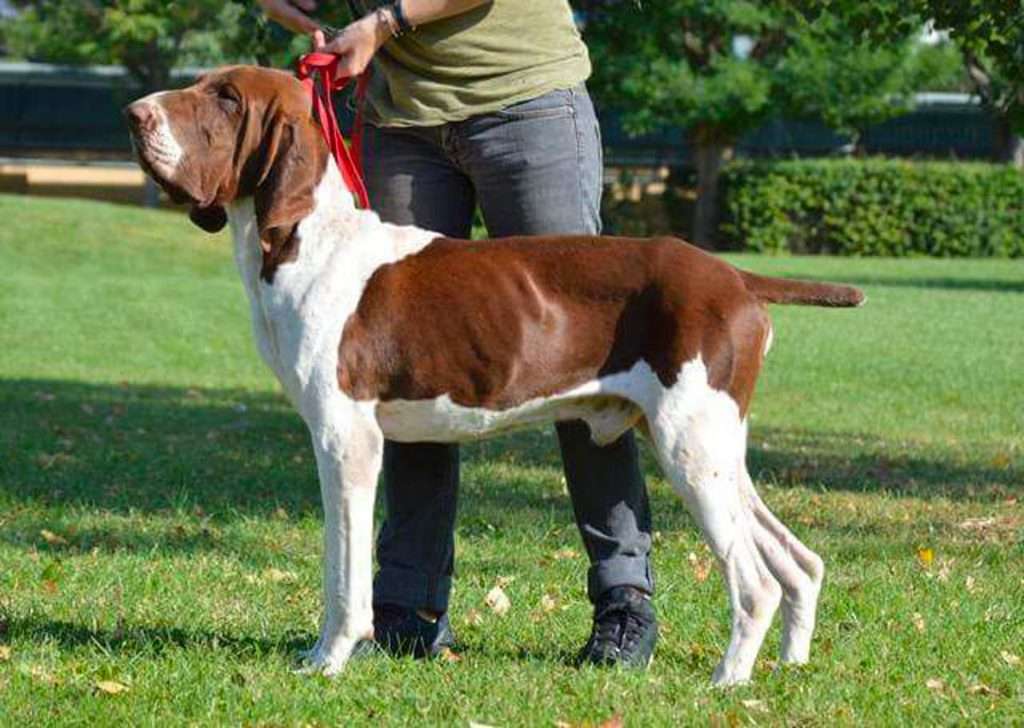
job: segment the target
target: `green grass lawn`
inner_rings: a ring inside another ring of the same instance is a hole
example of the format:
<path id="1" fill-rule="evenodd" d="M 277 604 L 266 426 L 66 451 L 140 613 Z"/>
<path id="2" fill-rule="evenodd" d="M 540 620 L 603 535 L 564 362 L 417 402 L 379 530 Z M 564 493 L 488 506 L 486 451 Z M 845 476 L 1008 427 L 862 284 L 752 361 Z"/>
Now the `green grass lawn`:
<path id="1" fill-rule="evenodd" d="M 336 680 L 290 673 L 296 651 L 313 643 L 320 606 L 320 511 L 315 469 L 303 426 L 257 358 L 227 236 L 204 236 L 180 215 L 77 202 L 0 197 L 0 439 L 0 725 L 324 724 L 529 725 L 598 724 L 618 714 L 628 726 L 704 724 L 1024 724 L 1024 262 L 732 257 L 737 264 L 762 272 L 849 281 L 864 286 L 870 302 L 860 311 L 775 308 L 776 339 L 753 404 L 750 469 L 767 503 L 825 560 L 828 569 L 811 665 L 777 671 L 778 625 L 770 632 L 751 685 L 729 690 L 711 689 L 708 678 L 728 638 L 727 597 L 687 513 L 646 457 L 655 517 L 655 563 L 662 636 L 653 668 L 641 674 L 576 668 L 571 660 L 589 631 L 590 607 L 583 594 L 586 563 L 564 491 L 553 433 L 539 430 L 466 447 L 452 616 L 460 645 L 457 659 L 425 663 L 374 656 L 355 662 Z M 484 606 L 484 595 L 499 581 L 512 602 L 500 617 Z"/>

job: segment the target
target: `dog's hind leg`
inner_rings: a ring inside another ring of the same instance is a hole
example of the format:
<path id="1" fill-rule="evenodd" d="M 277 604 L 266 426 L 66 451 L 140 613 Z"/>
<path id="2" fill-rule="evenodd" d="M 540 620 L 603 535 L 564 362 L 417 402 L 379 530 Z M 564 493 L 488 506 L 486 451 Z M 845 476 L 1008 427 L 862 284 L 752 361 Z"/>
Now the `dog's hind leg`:
<path id="1" fill-rule="evenodd" d="M 765 561 L 783 588 L 781 660 L 791 663 L 805 663 L 809 658 L 810 645 L 814 629 L 817 604 L 824 576 L 824 565 L 821 558 L 797 539 L 770 511 L 756 492 L 745 463 L 740 461 L 739 474 L 742 493 L 755 520 L 754 528 L 755 542 Z"/>
<path id="2" fill-rule="evenodd" d="M 323 421 L 309 422 L 317 462 L 324 513 L 324 543 L 323 568 L 324 612 L 319 640 L 304 656 L 304 672 L 339 673 L 359 641 L 373 638 L 372 587 L 372 540 L 374 499 L 383 450 L 383 436 L 371 410 L 355 403 L 347 402 Z"/>
<path id="3" fill-rule="evenodd" d="M 712 678 L 716 684 L 729 685 L 749 680 L 756 657 L 781 598 L 781 588 L 763 559 L 755 540 L 755 520 L 741 493 L 741 485 L 736 466 L 745 449 L 746 431 L 735 403 L 724 393 L 711 390 L 704 379 L 686 393 L 679 387 L 669 391 L 648 418 L 652 438 L 666 476 L 686 503 L 718 561 L 727 586 L 732 610 L 732 627 L 729 645 Z"/>

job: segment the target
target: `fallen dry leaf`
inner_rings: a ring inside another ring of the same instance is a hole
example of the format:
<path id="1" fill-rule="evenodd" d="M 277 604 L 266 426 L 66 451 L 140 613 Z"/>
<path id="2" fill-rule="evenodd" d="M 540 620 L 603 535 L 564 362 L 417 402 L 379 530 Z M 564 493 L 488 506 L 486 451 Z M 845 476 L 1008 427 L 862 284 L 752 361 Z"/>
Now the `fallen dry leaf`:
<path id="1" fill-rule="evenodd" d="M 970 518 L 957 525 L 962 530 L 983 530 L 990 527 L 996 523 L 996 517 L 986 517 L 982 518 Z"/>
<path id="2" fill-rule="evenodd" d="M 991 695 L 999 694 L 996 691 L 986 684 L 980 683 L 968 687 L 966 691 L 970 694 Z"/>
<path id="3" fill-rule="evenodd" d="M 938 678 L 929 678 L 925 684 L 928 689 L 939 691 L 943 690 L 945 688 L 945 684 L 943 680 Z"/>
<path id="4" fill-rule="evenodd" d="M 39 534 L 47 544 L 54 546 L 60 546 L 67 545 L 68 541 L 61 536 L 47 529 L 42 529 Z"/>
<path id="5" fill-rule="evenodd" d="M 40 666 L 33 666 L 27 670 L 29 676 L 38 681 L 48 685 L 57 685 L 61 682 L 59 678 L 50 673 L 44 668 Z"/>
<path id="6" fill-rule="evenodd" d="M 540 600 L 537 609 L 532 612 L 530 616 L 531 621 L 536 623 L 541 621 L 546 618 L 549 614 L 556 610 L 558 606 L 557 600 L 549 594 L 543 594 Z"/>
<path id="7" fill-rule="evenodd" d="M 747 700 L 742 700 L 741 703 L 743 706 L 750 710 L 762 711 L 766 711 L 767 707 L 764 701 L 760 700 L 752 699 Z"/>
<path id="8" fill-rule="evenodd" d="M 72 456 L 62 452 L 52 454 L 48 453 L 40 453 L 35 460 L 36 464 L 43 470 L 48 470 L 57 465 L 73 462 L 75 458 Z"/>
<path id="9" fill-rule="evenodd" d="M 472 607 L 465 615 L 465 622 L 472 626 L 478 626 L 483 623 L 483 616 L 480 611 Z"/>
<path id="10" fill-rule="evenodd" d="M 2 662 L 10 660 L 11 654 L 11 650 L 10 646 L 4 645 L 0 645 L 0 662 Z"/>
<path id="11" fill-rule="evenodd" d="M 112 681 L 97 681 L 95 684 L 95 688 L 100 692 L 111 695 L 119 694 L 128 691 L 128 686 L 119 682 L 110 680 Z"/>
<path id="12" fill-rule="evenodd" d="M 699 582 L 703 582 L 707 580 L 711 570 L 711 563 L 706 559 L 702 559 L 695 552 L 690 552 L 687 558 L 692 568 L 695 580 Z"/>
<path id="13" fill-rule="evenodd" d="M 284 571 L 274 568 L 269 568 L 263 572 L 263 577 L 273 582 L 291 582 L 297 580 L 297 576 L 292 572 Z"/>
<path id="14" fill-rule="evenodd" d="M 975 578 L 969 574 L 965 579 L 965 587 L 968 592 L 971 593 L 975 590 Z"/>
<path id="15" fill-rule="evenodd" d="M 597 724 L 593 724 L 586 722 L 577 724 L 557 719 L 554 723 L 554 728 L 624 728 L 624 723 L 622 717 L 617 714 L 606 720 Z"/>
<path id="16" fill-rule="evenodd" d="M 923 617 L 920 613 L 914 613 L 912 616 L 912 621 L 916 630 L 922 633 L 925 631 L 925 621 Z"/>
<path id="17" fill-rule="evenodd" d="M 554 560 L 574 559 L 578 557 L 578 552 L 571 548 L 564 548 L 554 552 L 553 556 Z"/>
<path id="18" fill-rule="evenodd" d="M 470 720 L 469 723 L 469 728 L 495 728 L 488 724 L 478 722 Z"/>
<path id="19" fill-rule="evenodd" d="M 923 567 L 930 568 L 934 560 L 935 555 L 933 548 L 919 548 L 917 551 L 917 558 L 919 562 Z"/>
<path id="20" fill-rule="evenodd" d="M 1001 657 L 1005 663 L 1011 667 L 1016 667 L 1020 666 L 1021 662 L 1021 658 L 1019 656 L 1004 650 L 1000 652 Z"/>
<path id="21" fill-rule="evenodd" d="M 501 586 L 496 585 L 489 591 L 484 600 L 485 604 L 496 614 L 500 616 L 508 612 L 511 606 L 511 602 Z"/>
<path id="22" fill-rule="evenodd" d="M 1004 451 L 1001 451 L 992 458 L 991 463 L 992 467 L 999 469 L 1007 469 L 1011 463 L 1011 458 L 1010 454 Z"/>
<path id="23" fill-rule="evenodd" d="M 455 652 L 450 648 L 446 647 L 438 655 L 441 660 L 450 663 L 456 663 L 462 661 L 462 656 Z"/>

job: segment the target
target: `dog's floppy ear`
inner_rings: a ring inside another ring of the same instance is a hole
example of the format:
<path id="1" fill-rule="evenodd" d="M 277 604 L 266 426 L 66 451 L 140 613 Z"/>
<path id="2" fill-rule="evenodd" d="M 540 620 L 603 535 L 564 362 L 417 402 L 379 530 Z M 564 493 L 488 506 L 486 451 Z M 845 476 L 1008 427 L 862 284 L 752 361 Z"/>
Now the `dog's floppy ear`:
<path id="1" fill-rule="evenodd" d="M 227 223 L 227 217 L 225 209 L 221 205 L 214 204 L 204 207 L 193 204 L 189 213 L 190 220 L 196 225 L 205 231 L 211 233 L 219 232 Z"/>
<path id="2" fill-rule="evenodd" d="M 261 277 L 270 283 L 278 266 L 297 257 L 299 241 L 297 234 L 298 223 L 311 212 L 314 206 L 315 190 L 322 176 L 325 163 L 325 153 L 317 139 L 302 139 L 315 131 L 309 123 L 303 120 L 284 119 L 277 121 L 264 142 L 263 167 L 254 195 L 254 203 L 263 258 Z"/>

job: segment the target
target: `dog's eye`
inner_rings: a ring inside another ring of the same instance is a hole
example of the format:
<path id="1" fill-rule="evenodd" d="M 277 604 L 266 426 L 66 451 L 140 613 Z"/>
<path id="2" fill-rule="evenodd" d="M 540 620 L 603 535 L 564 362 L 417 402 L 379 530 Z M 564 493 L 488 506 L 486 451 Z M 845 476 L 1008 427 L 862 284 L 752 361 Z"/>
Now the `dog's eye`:
<path id="1" fill-rule="evenodd" d="M 219 103 L 226 109 L 230 111 L 236 111 L 240 103 L 240 98 L 235 89 L 228 85 L 224 85 L 217 88 L 216 93 Z"/>

